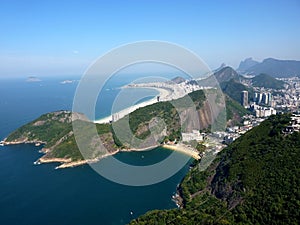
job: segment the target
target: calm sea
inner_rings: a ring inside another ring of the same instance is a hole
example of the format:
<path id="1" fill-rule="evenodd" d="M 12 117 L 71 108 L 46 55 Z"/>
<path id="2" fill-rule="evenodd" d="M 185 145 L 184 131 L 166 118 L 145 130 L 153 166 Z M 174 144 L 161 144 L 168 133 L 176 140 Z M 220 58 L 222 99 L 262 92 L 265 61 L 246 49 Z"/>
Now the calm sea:
<path id="1" fill-rule="evenodd" d="M 100 176 L 87 165 L 74 168 L 55 170 L 56 164 L 33 165 L 34 161 L 40 157 L 39 148 L 32 145 L 0 146 L 0 224 L 33 224 L 98 224 L 102 225 L 109 224 L 125 224 L 149 210 L 175 208 L 176 204 L 170 198 L 176 192 L 176 187 L 188 170 L 188 164 L 176 174 L 167 180 L 154 185 L 139 187 L 126 186 L 114 183 Z M 59 84 L 64 79 L 56 78 L 43 78 L 41 82 L 27 82 L 23 79 L 0 79 L 0 136 L 1 140 L 15 129 L 45 113 L 52 111 L 64 109 L 71 110 L 73 97 L 76 88 L 77 82 L 70 84 Z M 143 152 L 119 153 L 115 157 L 127 163 L 135 165 L 147 165 L 161 160 L 171 153 L 167 150 L 157 148 L 151 151 Z M 125 84 L 128 80 L 117 79 L 110 82 L 101 94 L 105 107 L 98 110 L 96 117 L 100 118 L 110 114 L 111 103 L 119 91 L 119 87 Z M 149 95 L 156 96 L 156 92 L 152 90 L 144 90 Z M 117 170 L 112 166 L 111 170 Z"/>

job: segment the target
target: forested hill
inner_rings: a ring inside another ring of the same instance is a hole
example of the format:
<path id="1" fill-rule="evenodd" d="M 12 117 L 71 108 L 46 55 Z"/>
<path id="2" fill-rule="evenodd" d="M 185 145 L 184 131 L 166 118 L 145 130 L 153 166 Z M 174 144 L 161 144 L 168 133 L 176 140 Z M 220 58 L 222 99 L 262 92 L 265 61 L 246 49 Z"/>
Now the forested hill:
<path id="1" fill-rule="evenodd" d="M 281 115 L 271 117 L 242 136 L 220 153 L 210 167 L 204 171 L 200 172 L 197 165 L 186 175 L 180 186 L 180 191 L 183 198 L 184 205 L 182 209 L 162 210 L 158 210 L 152 211 L 131 222 L 131 224 L 238 224 L 298 224 L 300 216 L 300 193 L 299 184 L 300 170 L 299 166 L 300 152 L 300 134 L 297 132 L 288 135 L 282 133 L 282 129 L 289 123 L 289 115 Z"/>

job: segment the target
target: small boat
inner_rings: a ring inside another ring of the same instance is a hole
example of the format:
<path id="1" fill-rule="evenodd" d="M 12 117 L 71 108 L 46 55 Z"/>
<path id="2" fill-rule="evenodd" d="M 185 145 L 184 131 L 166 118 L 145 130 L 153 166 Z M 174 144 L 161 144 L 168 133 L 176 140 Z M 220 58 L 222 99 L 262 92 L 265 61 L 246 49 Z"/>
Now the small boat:
<path id="1" fill-rule="evenodd" d="M 4 141 L 0 141 L 0 146 L 4 146 Z"/>

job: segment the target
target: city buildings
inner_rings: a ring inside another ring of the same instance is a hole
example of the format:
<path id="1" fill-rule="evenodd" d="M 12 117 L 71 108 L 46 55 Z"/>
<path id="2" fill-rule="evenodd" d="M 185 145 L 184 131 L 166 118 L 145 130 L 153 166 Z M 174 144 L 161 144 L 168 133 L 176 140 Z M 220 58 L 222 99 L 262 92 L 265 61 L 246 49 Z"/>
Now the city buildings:
<path id="1" fill-rule="evenodd" d="M 246 108 L 249 106 L 248 101 L 248 91 L 242 91 L 241 94 L 241 104 Z"/>

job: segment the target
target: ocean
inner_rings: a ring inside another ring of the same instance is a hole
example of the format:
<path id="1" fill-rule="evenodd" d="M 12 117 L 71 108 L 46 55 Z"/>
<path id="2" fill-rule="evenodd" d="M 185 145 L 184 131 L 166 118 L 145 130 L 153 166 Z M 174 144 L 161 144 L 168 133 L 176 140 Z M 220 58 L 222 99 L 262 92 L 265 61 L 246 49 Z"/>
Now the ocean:
<path id="1" fill-rule="evenodd" d="M 113 224 L 124 224 L 152 209 L 164 209 L 177 208 L 171 197 L 176 191 L 176 187 L 187 172 L 191 161 L 184 166 L 181 170 L 168 179 L 160 183 L 148 186 L 134 187 L 114 183 L 101 176 L 87 165 L 71 168 L 57 170 L 53 169 L 59 164 L 54 163 L 50 164 L 35 165 L 32 163 L 42 156 L 39 152 L 40 148 L 33 145 L 17 145 L 13 146 L 0 146 L 0 224 L 25 224 L 92 224 L 108 225 Z M 5 138 L 9 133 L 28 122 L 47 112 L 59 110 L 71 110 L 74 93 L 78 82 L 63 84 L 59 82 L 68 79 L 73 80 L 74 76 L 61 78 L 44 78 L 39 82 L 28 82 L 23 78 L 0 79 L 0 139 Z M 171 152 L 160 147 L 152 150 L 143 152 L 123 152 L 112 156 L 124 162 L 134 165 L 148 165 L 158 162 L 168 156 Z M 96 118 L 104 117 L 109 115 L 112 102 L 119 92 L 122 85 L 128 83 L 128 78 L 122 79 L 112 79 L 105 87 L 99 98 L 102 102 L 101 107 L 96 105 Z M 141 90 L 148 96 L 140 100 L 144 101 L 158 93 L 154 90 Z M 111 170 L 118 170 L 112 166 Z"/>

